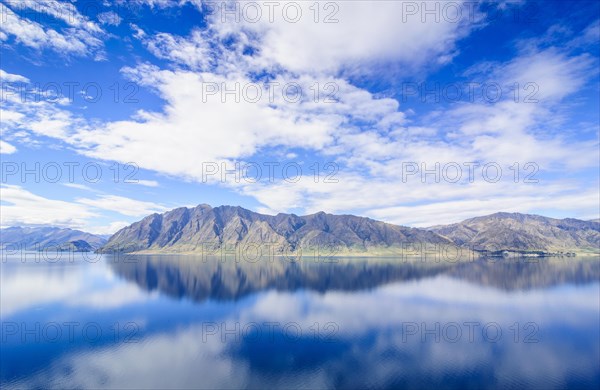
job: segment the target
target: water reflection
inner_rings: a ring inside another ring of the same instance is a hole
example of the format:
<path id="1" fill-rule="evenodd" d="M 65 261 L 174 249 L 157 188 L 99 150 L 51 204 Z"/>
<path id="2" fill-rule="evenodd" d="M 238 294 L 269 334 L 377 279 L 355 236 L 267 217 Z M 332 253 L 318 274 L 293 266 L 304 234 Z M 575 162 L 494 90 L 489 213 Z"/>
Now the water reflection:
<path id="1" fill-rule="evenodd" d="M 339 259 L 338 263 L 323 263 L 278 261 L 247 264 L 181 256 L 137 256 L 134 262 L 127 263 L 105 256 L 101 262 L 64 264 L 2 264 L 2 333 L 1 380 L 2 388 L 312 388 L 513 388 L 597 388 L 600 383 L 600 263 L 598 259 L 541 259 L 533 263 L 521 258 L 507 261 L 482 260 L 457 264 L 443 263 L 400 262 L 393 259 Z M 43 334 L 31 335 L 31 329 L 50 323 L 79 322 L 73 339 L 64 336 L 52 342 Z M 85 337 L 80 330 L 92 321 L 104 332 L 101 337 Z M 23 338 L 22 328 L 15 333 L 7 324 L 23 324 L 30 333 Z"/>
<path id="2" fill-rule="evenodd" d="M 395 262 L 393 258 L 386 261 L 371 259 L 337 259 L 324 262 L 311 260 L 295 262 L 280 258 L 248 262 L 223 261 L 217 258 L 204 258 L 189 256 L 136 256 L 132 263 L 111 262 L 111 266 L 117 275 L 134 282 L 145 290 L 152 291 L 156 290 L 173 297 L 184 297 L 200 302 L 207 299 L 224 300 L 236 300 L 259 291 L 272 289 L 282 291 L 310 290 L 323 293 L 329 291 L 361 291 L 394 282 L 414 280 L 436 275 L 451 268 L 449 263 L 415 263 Z"/>
<path id="3" fill-rule="evenodd" d="M 311 259 L 295 262 L 281 258 L 249 262 L 224 261 L 217 258 L 204 258 L 189 256 L 157 256 L 136 256 L 131 263 L 111 262 L 111 266 L 116 274 L 148 291 L 157 290 L 172 297 L 180 298 L 184 297 L 200 302 L 207 299 L 224 300 L 236 300 L 262 290 L 295 291 L 304 289 L 323 293 L 329 291 L 354 291 L 367 290 L 386 284 L 404 282 L 442 275 L 465 280 L 483 286 L 491 286 L 511 291 L 555 286 L 561 284 L 586 284 L 600 280 L 600 261 L 587 260 L 519 258 L 506 259 L 488 258 L 458 263 L 413 261 L 394 259 L 370 259 L 340 258 L 325 262 Z"/>

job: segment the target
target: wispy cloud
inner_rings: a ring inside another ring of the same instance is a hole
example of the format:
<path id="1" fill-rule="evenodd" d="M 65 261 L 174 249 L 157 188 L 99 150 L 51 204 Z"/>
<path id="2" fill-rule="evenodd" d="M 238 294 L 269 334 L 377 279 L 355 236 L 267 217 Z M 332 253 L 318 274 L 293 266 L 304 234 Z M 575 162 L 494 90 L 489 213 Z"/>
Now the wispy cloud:
<path id="1" fill-rule="evenodd" d="M 126 216 L 137 217 L 142 217 L 157 212 L 162 212 L 167 210 L 167 208 L 158 204 L 151 202 L 140 201 L 125 197 L 113 195 L 103 195 L 95 199 L 85 198 L 77 198 L 77 203 L 105 210 L 116 212 Z"/>

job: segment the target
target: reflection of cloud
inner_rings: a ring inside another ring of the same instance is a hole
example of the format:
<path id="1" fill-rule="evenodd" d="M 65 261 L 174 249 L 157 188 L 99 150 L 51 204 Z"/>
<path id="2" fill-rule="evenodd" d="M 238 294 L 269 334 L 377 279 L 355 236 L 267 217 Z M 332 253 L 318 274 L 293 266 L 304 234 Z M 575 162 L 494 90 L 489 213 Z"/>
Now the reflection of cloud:
<path id="1" fill-rule="evenodd" d="M 1 265 L 1 277 L 0 312 L 4 318 L 21 311 L 42 305 L 59 304 L 76 307 L 92 307 L 98 309 L 112 309 L 134 303 L 152 299 L 158 295 L 142 293 L 135 285 L 121 283 L 102 263 L 92 264 L 70 264 L 65 256 L 62 260 L 64 264 L 50 264 L 42 260 L 35 264 L 35 259 L 41 259 L 41 254 L 33 253 L 27 258 L 29 263 L 22 265 L 14 266 L 11 262 L 20 260 L 10 259 L 9 263 Z"/>
<path id="2" fill-rule="evenodd" d="M 577 287 L 563 286 L 545 290 L 510 292 L 475 285 L 443 276 L 385 286 L 369 291 L 316 293 L 304 291 L 289 293 L 270 291 L 258 294 L 255 299 L 219 306 L 228 311 L 214 321 L 233 329 L 235 324 L 274 322 L 282 324 L 293 322 L 299 323 L 307 338 L 299 342 L 273 346 L 266 339 L 248 349 L 251 341 L 243 338 L 239 344 L 232 336 L 222 340 L 219 335 L 203 338 L 202 324 L 176 325 L 186 322 L 187 314 L 170 318 L 176 322 L 165 331 L 143 339 L 139 343 L 71 354 L 56 362 L 41 374 L 14 385 L 18 387 L 165 388 L 256 388 L 396 387 L 402 384 L 415 387 L 429 387 L 435 384 L 462 387 L 470 380 L 482 387 L 486 385 L 551 388 L 569 386 L 574 377 L 587 382 L 598 376 L 598 324 L 600 284 L 595 283 Z M 496 344 L 482 339 L 481 327 L 476 328 L 473 343 L 465 332 L 455 344 L 443 338 L 436 343 L 432 334 L 423 342 L 420 334 L 403 337 L 402 324 L 408 322 L 425 323 L 429 330 L 453 321 L 461 324 L 466 321 L 485 323 L 498 322 L 504 335 Z M 320 326 L 333 321 L 340 327 L 334 344 L 314 343 L 307 352 L 312 327 L 316 321 Z M 517 321 L 521 326 L 530 321 L 538 323 L 537 343 L 522 343 L 523 332 L 515 343 L 510 328 Z M 148 324 L 161 322 L 163 313 L 149 313 Z M 215 303 L 195 306 L 200 313 Z M 303 362 L 308 353 L 311 363 Z"/>
<path id="3" fill-rule="evenodd" d="M 86 291 L 79 294 L 69 301 L 69 305 L 91 307 L 99 309 L 106 309 L 124 306 L 124 305 L 146 301 L 150 298 L 158 296 L 154 294 L 149 295 L 143 292 L 138 288 L 130 284 L 119 284 L 110 288 L 97 291 L 89 292 Z"/>
<path id="4" fill-rule="evenodd" d="M 515 321 L 545 323 L 559 322 L 571 326 L 576 326 L 598 313 L 600 306 L 599 284 L 592 284 L 582 288 L 562 287 L 546 290 L 521 291 L 508 293 L 489 287 L 481 287 L 443 276 L 384 286 L 368 293 L 358 294 L 331 292 L 321 295 L 315 293 L 291 294 L 268 292 L 253 306 L 238 314 L 242 322 L 257 321 L 295 321 L 307 327 L 316 322 L 323 324 L 333 320 L 339 325 L 340 331 L 349 337 L 367 333 L 377 327 L 393 327 L 400 328 L 403 322 L 451 322 L 477 321 L 481 323 L 496 322 L 509 326 Z"/>
<path id="5" fill-rule="evenodd" d="M 204 388 L 208 389 L 229 388 L 243 388 L 248 375 L 247 368 L 242 362 L 234 362 L 225 353 L 226 345 L 213 337 L 202 343 L 200 326 L 177 331 L 174 335 L 160 335 L 141 343 L 125 345 L 117 349 L 105 349 L 80 355 L 74 354 L 57 363 L 50 370 L 16 385 L 16 387 L 38 387 L 119 388 L 161 389 L 172 388 Z"/>
<path id="6" fill-rule="evenodd" d="M 83 289 L 85 281 L 80 272 L 54 272 L 48 273 L 47 269 L 42 272 L 36 272 L 42 270 L 30 269 L 24 271 L 22 267 L 15 272 L 8 272 L 7 267 L 3 265 L 1 275 L 0 312 L 4 318 L 22 310 L 40 305 L 67 300 Z M 39 264 L 34 264 L 31 268 L 35 268 Z"/>

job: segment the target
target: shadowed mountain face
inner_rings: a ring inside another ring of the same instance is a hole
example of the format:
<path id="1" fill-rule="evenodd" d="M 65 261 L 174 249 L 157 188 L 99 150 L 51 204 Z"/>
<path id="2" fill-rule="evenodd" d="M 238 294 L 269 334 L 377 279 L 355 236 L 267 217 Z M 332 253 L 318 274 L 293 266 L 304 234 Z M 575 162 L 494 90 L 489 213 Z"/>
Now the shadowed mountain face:
<path id="1" fill-rule="evenodd" d="M 50 249 L 54 250 L 91 251 L 99 248 L 106 243 L 106 239 L 100 236 L 95 235 L 77 230 L 53 227 L 13 227 L 0 230 L 0 248 L 10 250 L 43 250 Z"/>
<path id="2" fill-rule="evenodd" d="M 567 218 L 568 219 L 556 219 L 533 215 L 514 213 L 498 213 L 487 216 L 472 218 L 456 224 L 430 227 L 430 230 L 450 239 L 459 246 L 468 246 L 469 248 L 495 251 L 500 250 L 527 250 L 554 251 L 583 250 L 598 253 L 600 249 L 600 223 Z"/>
<path id="3" fill-rule="evenodd" d="M 213 208 L 207 205 L 200 205 L 194 208 L 180 208 L 161 214 L 153 214 L 117 232 L 101 250 L 106 251 L 196 252 L 200 252 L 208 246 L 215 247 L 249 245 L 269 245 L 279 251 L 295 251 L 302 248 L 335 248 L 342 253 L 367 253 L 374 254 L 383 253 L 390 248 L 398 248 L 407 243 L 428 243 L 442 245 L 454 245 L 450 240 L 430 231 L 393 225 L 366 218 L 348 215 L 332 215 L 321 212 L 313 215 L 299 216 L 292 214 L 279 214 L 275 216 L 262 215 L 239 207 L 224 206 Z"/>
<path id="4" fill-rule="evenodd" d="M 596 283 L 600 281 L 600 262 L 596 259 L 539 259 L 523 258 L 507 260 L 487 259 L 457 264 L 430 262 L 403 262 L 395 258 L 385 262 L 375 259 L 338 259 L 337 263 L 290 262 L 282 259 L 252 263 L 228 261 L 224 262 L 214 258 L 202 260 L 188 256 L 155 255 L 147 256 L 135 256 L 135 262 L 108 262 L 115 273 L 149 291 L 157 290 L 173 298 L 185 298 L 200 302 L 210 299 L 217 300 L 237 300 L 257 292 L 272 289 L 282 291 L 308 290 L 323 293 L 330 291 L 356 291 L 365 290 L 392 283 L 405 282 L 444 275 L 456 279 L 466 280 L 477 285 L 488 286 L 507 291 L 545 288 L 563 284 L 579 284 Z"/>

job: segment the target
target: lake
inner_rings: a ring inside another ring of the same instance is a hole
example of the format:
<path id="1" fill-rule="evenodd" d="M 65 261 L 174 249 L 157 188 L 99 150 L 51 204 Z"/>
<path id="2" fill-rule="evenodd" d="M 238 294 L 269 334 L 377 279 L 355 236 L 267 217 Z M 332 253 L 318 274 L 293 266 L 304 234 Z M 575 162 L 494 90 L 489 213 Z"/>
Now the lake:
<path id="1" fill-rule="evenodd" d="M 600 388 L 600 260 L 596 258 L 481 258 L 458 262 L 413 259 L 272 259 L 248 261 L 169 255 L 105 255 L 66 253 L 52 260 L 35 253 L 2 256 L 1 291 L 2 343 L 1 388 L 198 388 L 215 389 L 254 388 L 358 389 L 413 388 Z"/>

